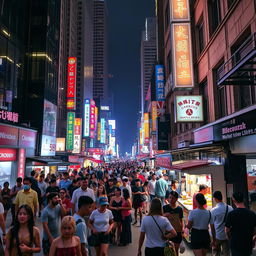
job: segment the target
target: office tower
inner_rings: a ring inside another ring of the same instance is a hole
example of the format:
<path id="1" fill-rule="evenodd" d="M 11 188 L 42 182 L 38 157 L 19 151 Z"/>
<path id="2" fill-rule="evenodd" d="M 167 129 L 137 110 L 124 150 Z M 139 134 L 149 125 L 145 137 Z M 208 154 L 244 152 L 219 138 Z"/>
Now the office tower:
<path id="1" fill-rule="evenodd" d="M 145 31 L 142 32 L 141 45 L 141 111 L 143 116 L 144 110 L 144 104 L 146 96 L 149 86 L 151 78 L 152 70 L 154 69 L 154 65 L 156 60 L 156 21 L 155 17 L 151 17 L 146 19 L 145 26 Z"/>
<path id="2" fill-rule="evenodd" d="M 108 97 L 108 79 L 107 56 L 107 12 L 106 1 L 102 0 L 94 0 L 94 27 L 93 50 L 93 98 L 95 99 L 106 100 Z"/>

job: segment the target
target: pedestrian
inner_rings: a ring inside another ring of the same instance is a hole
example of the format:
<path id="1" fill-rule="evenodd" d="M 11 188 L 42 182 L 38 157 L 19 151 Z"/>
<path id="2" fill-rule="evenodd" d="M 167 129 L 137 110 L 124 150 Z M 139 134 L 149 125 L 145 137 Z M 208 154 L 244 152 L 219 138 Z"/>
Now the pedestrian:
<path id="1" fill-rule="evenodd" d="M 137 255 L 140 256 L 142 255 L 141 249 L 144 242 L 145 236 L 146 236 L 145 252 L 145 256 L 164 256 L 164 250 L 166 243 L 166 241 L 172 237 L 176 236 L 176 232 L 172 226 L 167 218 L 163 216 L 163 212 L 161 200 L 155 197 L 151 202 L 149 212 L 149 214 L 143 218 L 141 228 L 138 251 Z"/>
<path id="2" fill-rule="evenodd" d="M 208 230 L 211 219 L 211 212 L 205 209 L 204 206 L 206 204 L 206 200 L 203 194 L 202 193 L 198 193 L 195 197 L 197 208 L 193 210 L 189 213 L 188 222 L 186 226 L 186 228 L 191 229 L 191 247 L 193 250 L 195 256 L 206 256 L 207 251 L 209 250 L 211 241 L 210 238 L 209 232 Z"/>
<path id="3" fill-rule="evenodd" d="M 43 249 L 44 255 L 46 256 L 49 254 L 51 243 L 52 245 L 53 240 L 59 236 L 59 230 L 61 217 L 64 217 L 66 214 L 65 210 L 61 202 L 61 199 L 59 198 L 59 194 L 55 192 L 53 192 L 48 195 L 47 200 L 48 198 L 48 205 L 43 209 L 41 219 L 43 227 L 43 241 L 42 239 Z"/>
<path id="4" fill-rule="evenodd" d="M 81 195 L 82 196 L 88 196 L 92 198 L 95 203 L 95 198 L 94 191 L 88 187 L 89 182 L 88 178 L 83 177 L 81 180 L 81 187 L 77 189 L 73 192 L 72 201 L 71 199 L 72 205 L 72 209 L 73 213 L 77 212 L 78 210 L 78 201 Z"/>
<path id="5" fill-rule="evenodd" d="M 70 179 L 69 178 L 69 174 L 68 172 L 64 172 L 63 175 L 63 177 L 61 181 L 60 179 L 59 186 L 60 189 L 65 188 L 67 190 L 68 188 L 72 183 Z"/>
<path id="6" fill-rule="evenodd" d="M 115 192 L 115 196 L 112 197 L 110 203 L 109 208 L 112 212 L 114 219 L 114 225 L 111 233 L 112 237 L 112 243 L 115 244 L 119 245 L 120 241 L 121 227 L 121 223 L 122 219 L 121 210 L 120 208 L 122 205 L 121 189 L 117 187 L 116 186 Z"/>
<path id="7" fill-rule="evenodd" d="M 214 199 L 216 203 L 216 207 L 212 208 L 211 213 L 211 227 L 213 243 L 212 244 L 212 252 L 213 256 L 218 256 L 222 255 L 224 256 L 228 256 L 230 255 L 229 242 L 226 236 L 225 231 L 225 225 L 227 217 L 227 214 L 233 210 L 233 208 L 223 202 L 223 197 L 221 191 L 215 191 L 213 194 L 213 199 Z"/>
<path id="8" fill-rule="evenodd" d="M 23 178 L 19 177 L 16 179 L 16 183 L 11 190 L 11 194 L 10 192 L 12 202 L 11 207 L 12 220 L 12 224 L 14 223 L 15 217 L 15 206 L 14 202 L 18 192 L 23 189 L 22 184 L 22 179 Z"/>
<path id="9" fill-rule="evenodd" d="M 164 206 L 163 207 L 164 216 L 167 217 L 171 224 L 175 230 L 177 234 L 176 236 L 171 239 L 171 240 L 174 244 L 176 253 L 177 256 L 179 255 L 179 251 L 180 245 L 182 241 L 183 225 L 183 212 L 182 208 L 178 205 L 177 204 L 178 196 L 179 196 L 177 192 L 175 191 L 171 191 L 168 198 L 169 202 L 170 203 Z"/>
<path id="10" fill-rule="evenodd" d="M 71 215 L 72 205 L 71 201 L 67 194 L 67 190 L 65 188 L 61 188 L 63 189 L 60 189 L 60 198 L 62 202 L 62 204 L 65 210 L 67 215 Z"/>
<path id="11" fill-rule="evenodd" d="M 74 191 L 80 187 L 79 183 L 81 182 L 77 179 L 73 179 L 72 182 L 72 184 L 68 187 L 68 191 L 70 196 L 71 199 L 73 195 L 73 193 Z"/>
<path id="12" fill-rule="evenodd" d="M 7 182 L 4 182 L 2 191 L 1 192 L 2 201 L 4 208 L 4 218 L 6 221 L 6 218 L 7 214 L 11 207 L 11 191 L 9 187 L 9 182 L 5 181 Z"/>
<path id="13" fill-rule="evenodd" d="M 156 182 L 155 189 L 155 193 L 156 197 L 160 199 L 163 204 L 165 199 L 165 198 L 167 190 L 168 190 L 168 184 L 161 173 L 159 173 L 159 178 Z"/>
<path id="14" fill-rule="evenodd" d="M 48 195 L 51 193 L 59 193 L 60 191 L 60 189 L 57 185 L 56 179 L 54 178 L 52 178 L 49 183 L 49 185 L 46 190 L 46 196 L 48 199 Z"/>
<path id="15" fill-rule="evenodd" d="M 44 182 L 45 176 L 44 174 L 40 174 L 39 178 L 38 185 L 39 188 L 41 193 L 41 197 L 39 201 L 39 216 L 40 218 L 42 208 L 46 206 L 47 203 L 46 194 L 47 185 L 45 181 Z"/>
<path id="16" fill-rule="evenodd" d="M 136 179 L 135 184 L 136 185 L 132 187 L 133 200 L 134 216 L 134 223 L 131 225 L 136 225 L 137 223 L 137 214 L 139 214 L 140 220 L 140 224 L 141 226 L 142 217 L 142 213 L 143 203 L 145 200 L 146 199 L 142 196 L 146 193 L 141 185 L 141 181 L 140 179 Z"/>
<path id="17" fill-rule="evenodd" d="M 27 205 L 21 205 L 18 209 L 14 224 L 9 230 L 7 235 L 6 242 L 5 252 L 5 256 L 28 256 L 32 255 L 41 251 L 40 240 L 40 233 L 39 229 L 35 226 L 34 219 L 34 215 L 31 207 Z"/>
<path id="18" fill-rule="evenodd" d="M 111 199 L 115 194 L 116 185 L 115 187 L 114 185 L 114 181 L 111 177 L 111 179 L 109 179 L 106 185 L 106 190 L 109 202 Z"/>
<path id="19" fill-rule="evenodd" d="M 61 235 L 52 242 L 50 250 L 49 256 L 82 256 L 81 252 L 80 239 L 78 236 L 75 236 L 76 228 L 75 219 L 71 216 L 66 216 L 62 219 L 61 226 Z"/>
<path id="20" fill-rule="evenodd" d="M 181 176 L 181 178 L 177 191 L 179 195 L 180 197 L 184 191 L 186 194 L 186 176 L 182 175 L 184 176 Z"/>
<path id="21" fill-rule="evenodd" d="M 123 189 L 123 196 L 122 205 L 119 209 L 121 210 L 122 220 L 122 225 L 120 239 L 120 245 L 126 246 L 127 245 L 131 243 L 132 243 L 132 233 L 131 228 L 132 216 L 131 218 L 132 203 L 130 198 L 130 194 L 128 190 L 129 189 Z"/>
<path id="22" fill-rule="evenodd" d="M 129 179 L 128 181 L 128 177 L 124 176 L 122 178 L 122 185 L 120 186 L 121 192 L 122 197 L 123 195 L 123 190 L 125 189 L 129 190 L 128 191 L 131 199 L 132 196 L 132 192 L 131 187 L 128 183 Z"/>
<path id="23" fill-rule="evenodd" d="M 145 194 L 143 196 L 144 200 L 143 205 L 143 214 L 149 213 L 148 212 L 148 204 L 150 201 L 149 194 L 148 183 L 149 185 L 148 181 L 145 181 L 143 185 L 143 187 Z"/>
<path id="24" fill-rule="evenodd" d="M 4 216 L 4 208 L 2 203 L 0 201 L 0 231 L 2 231 L 2 237 L 0 237 L 0 255 L 3 255 L 4 253 L 4 248 L 3 246 L 5 242 L 6 236 L 6 228 Z"/>
<path id="25" fill-rule="evenodd" d="M 39 203 L 38 202 L 38 197 L 37 192 L 32 189 L 31 186 L 31 180 L 29 177 L 25 177 L 23 180 L 23 189 L 18 192 L 16 197 L 14 201 L 15 207 L 15 212 L 17 213 L 18 210 L 21 205 L 26 205 L 30 206 L 34 214 L 34 217 L 36 217 L 36 215 Z"/>
<path id="26" fill-rule="evenodd" d="M 256 241 L 255 231 L 256 223 L 256 216 L 254 212 L 246 208 L 244 202 L 244 197 L 243 193 L 239 192 L 235 192 L 232 197 L 232 200 L 236 207 L 236 209 L 227 214 L 227 219 L 225 225 L 225 229 L 227 236 L 230 241 L 231 252 L 232 256 L 247 256 L 251 255 L 252 251 Z"/>
<path id="27" fill-rule="evenodd" d="M 149 182 L 148 189 L 149 191 L 150 201 L 154 200 L 152 199 L 155 198 L 155 191 L 156 179 L 156 175 L 154 172 L 151 176 L 151 180 Z"/>
<path id="28" fill-rule="evenodd" d="M 99 185 L 96 196 L 96 207 L 99 207 L 99 198 L 105 196 L 107 196 L 105 186 L 103 185 Z"/>
<path id="29" fill-rule="evenodd" d="M 99 203 L 100 207 L 92 212 L 92 213 L 89 219 L 89 226 L 92 231 L 92 237 L 94 241 L 94 245 L 96 253 L 96 256 L 101 256 L 108 255 L 108 251 L 110 240 L 110 233 L 112 229 L 114 224 L 113 220 L 113 216 L 112 212 L 106 207 L 109 205 L 107 197 L 102 197 L 99 199 Z"/>
<path id="30" fill-rule="evenodd" d="M 78 212 L 73 215 L 75 216 L 73 216 L 76 222 L 76 234 L 80 239 L 81 246 L 81 250 L 82 256 L 87 256 L 89 255 L 88 251 L 89 247 L 88 242 L 88 230 L 87 225 L 84 218 L 90 215 L 93 209 L 94 203 L 94 202 L 91 197 L 85 196 L 81 196 L 78 201 Z"/>
<path id="31" fill-rule="evenodd" d="M 201 184 L 200 186 L 199 184 L 199 191 L 193 195 L 193 209 L 196 209 L 198 205 L 196 198 L 196 196 L 199 192 L 200 193 L 204 195 L 208 194 L 207 193 L 208 186 L 206 185 Z M 207 201 L 206 204 L 205 203 L 204 207 L 207 208 Z"/>

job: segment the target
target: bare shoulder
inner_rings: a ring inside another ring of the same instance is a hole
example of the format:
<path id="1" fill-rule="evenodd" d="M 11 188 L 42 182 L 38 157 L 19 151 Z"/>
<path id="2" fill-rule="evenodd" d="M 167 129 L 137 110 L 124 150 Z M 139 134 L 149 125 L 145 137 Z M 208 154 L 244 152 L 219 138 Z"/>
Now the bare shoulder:
<path id="1" fill-rule="evenodd" d="M 80 244 L 80 238 L 78 236 L 74 236 L 75 242 L 79 244 Z"/>

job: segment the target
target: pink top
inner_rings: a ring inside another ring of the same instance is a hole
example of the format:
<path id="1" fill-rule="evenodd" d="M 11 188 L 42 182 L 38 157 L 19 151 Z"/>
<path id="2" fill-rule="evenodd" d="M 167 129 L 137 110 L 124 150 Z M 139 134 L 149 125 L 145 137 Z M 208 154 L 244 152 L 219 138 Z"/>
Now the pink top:
<path id="1" fill-rule="evenodd" d="M 121 211 L 122 217 L 123 219 L 131 214 L 131 210 L 123 210 Z M 128 205 L 127 201 L 123 200 L 122 205 L 122 207 L 129 207 L 129 203 Z"/>

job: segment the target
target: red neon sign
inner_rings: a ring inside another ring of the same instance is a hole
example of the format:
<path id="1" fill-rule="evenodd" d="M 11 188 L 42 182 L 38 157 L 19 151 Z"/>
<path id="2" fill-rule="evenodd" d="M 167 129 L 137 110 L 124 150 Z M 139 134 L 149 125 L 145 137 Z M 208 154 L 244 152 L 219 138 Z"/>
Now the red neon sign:
<path id="1" fill-rule="evenodd" d="M 0 148 L 0 161 L 16 161 L 17 157 L 17 154 L 16 149 Z"/>
<path id="2" fill-rule="evenodd" d="M 76 108 L 75 100 L 76 98 L 76 57 L 69 57 L 68 60 L 68 69 L 67 94 L 67 109 L 71 110 L 75 110 Z"/>

